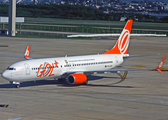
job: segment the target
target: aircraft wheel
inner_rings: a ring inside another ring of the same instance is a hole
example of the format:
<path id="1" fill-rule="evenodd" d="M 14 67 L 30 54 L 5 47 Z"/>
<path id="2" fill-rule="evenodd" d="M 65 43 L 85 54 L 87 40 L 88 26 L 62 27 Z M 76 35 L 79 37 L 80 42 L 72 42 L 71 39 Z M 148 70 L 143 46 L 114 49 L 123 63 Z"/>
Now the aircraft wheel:
<path id="1" fill-rule="evenodd" d="M 83 84 L 86 85 L 88 84 L 88 80 Z"/>
<path id="2" fill-rule="evenodd" d="M 16 86 L 16 88 L 20 88 L 20 84 L 16 84 L 15 88 Z"/>

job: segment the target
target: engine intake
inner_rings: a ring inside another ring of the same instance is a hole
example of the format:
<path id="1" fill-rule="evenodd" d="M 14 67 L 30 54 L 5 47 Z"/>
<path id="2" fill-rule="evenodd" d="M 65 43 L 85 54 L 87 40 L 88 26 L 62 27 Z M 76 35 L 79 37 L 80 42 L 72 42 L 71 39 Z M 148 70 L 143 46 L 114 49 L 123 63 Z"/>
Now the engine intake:
<path id="1" fill-rule="evenodd" d="M 77 73 L 75 74 L 70 74 L 67 78 L 67 80 L 68 84 L 72 84 L 70 85 L 77 84 L 82 84 L 86 82 L 87 80 L 87 76 L 84 74 Z"/>

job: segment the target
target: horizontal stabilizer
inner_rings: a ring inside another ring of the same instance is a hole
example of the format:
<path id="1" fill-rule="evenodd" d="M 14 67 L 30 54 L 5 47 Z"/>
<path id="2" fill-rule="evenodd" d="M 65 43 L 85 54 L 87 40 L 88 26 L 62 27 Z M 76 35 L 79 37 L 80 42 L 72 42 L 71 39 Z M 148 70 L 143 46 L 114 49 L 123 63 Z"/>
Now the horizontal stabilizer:
<path id="1" fill-rule="evenodd" d="M 124 58 L 137 57 L 148 56 L 159 55 L 159 53 L 157 54 L 147 54 L 139 55 L 135 55 L 123 56 Z"/>

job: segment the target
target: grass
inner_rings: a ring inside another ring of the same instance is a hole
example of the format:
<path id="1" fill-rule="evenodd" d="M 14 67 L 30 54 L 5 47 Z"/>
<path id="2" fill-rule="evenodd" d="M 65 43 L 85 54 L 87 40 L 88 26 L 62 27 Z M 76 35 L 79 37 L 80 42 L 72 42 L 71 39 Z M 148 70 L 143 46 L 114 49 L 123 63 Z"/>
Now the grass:
<path id="1" fill-rule="evenodd" d="M 109 25 L 111 26 L 107 25 L 76 25 L 76 26 L 76 27 L 72 27 L 70 26 L 75 26 L 75 25 L 73 24 L 55 24 L 52 26 L 47 26 L 41 25 L 35 24 L 37 25 L 24 25 L 23 23 L 22 28 L 22 29 L 33 30 L 43 30 L 52 31 L 69 32 L 78 32 L 83 33 L 81 32 L 86 33 L 110 33 L 108 32 L 111 28 L 111 31 L 109 31 L 113 33 L 114 30 L 114 33 L 121 32 L 122 28 L 123 30 L 124 25 Z M 140 29 L 137 31 L 144 31 L 144 29 L 147 29 L 149 32 L 150 30 L 155 31 L 162 30 L 164 33 L 164 29 L 166 31 L 168 31 L 168 27 L 152 26 L 141 26 L 133 25 L 133 29 Z M 16 29 L 19 29 L 20 27 L 20 25 L 18 24 L 16 24 Z M 8 25 L 7 24 L 3 25 L 6 26 L 3 28 L 7 29 L 8 27 Z M 2 28 L 2 25 L 0 25 L 0 28 Z M 55 25 L 60 25 L 58 26 L 54 26 Z M 52 25 L 51 23 L 50 25 Z M 104 32 L 105 30 L 106 32 Z M 61 25 L 63 26 L 60 26 Z M 110 26 L 110 29 L 109 28 Z"/>
<path id="2" fill-rule="evenodd" d="M 115 28 L 120 28 L 122 29 L 124 27 L 125 23 L 124 23 L 120 25 L 116 25 L 110 24 L 106 25 L 92 24 L 82 24 L 84 23 L 77 24 L 71 23 L 73 24 L 67 23 L 45 23 L 47 22 L 43 23 L 37 22 L 36 23 L 34 22 L 30 24 L 32 24 L 32 26 L 41 26 L 45 25 L 45 26 L 47 25 L 51 25 L 55 26 L 53 25 L 57 26 L 56 25 L 64 27 L 72 27 L 70 26 L 77 27 L 90 28 L 101 27 L 105 27 L 110 28 L 108 27 Z M 145 25 L 141 23 L 140 25 L 140 23 L 136 24 L 134 22 L 133 29 L 147 29 L 162 30 L 168 30 L 168 26 L 167 28 L 166 24 L 159 24 L 159 23 L 152 26 L 145 26 Z M 26 26 L 26 22 L 25 25 L 23 24 L 25 26 Z M 163 26 L 158 26 L 161 25 Z M 148 23 L 147 25 L 149 25 Z"/>
<path id="3" fill-rule="evenodd" d="M 96 34 L 100 34 L 109 33 L 107 34 L 114 33 L 121 33 L 122 30 L 126 22 L 114 21 L 107 21 L 89 20 L 74 20 L 64 19 L 46 18 L 25 18 L 25 23 L 22 24 L 21 29 L 28 30 L 33 30 L 48 31 L 67 32 L 87 33 Z M 167 23 L 148 23 L 134 22 L 132 33 L 147 34 L 168 34 L 168 27 L 165 25 L 168 25 Z M 16 35 L 19 37 L 34 37 L 53 38 L 66 38 L 66 36 L 64 35 L 49 34 L 45 33 L 43 36 L 43 33 L 32 33 L 28 32 L 30 33 L 18 34 Z M 20 30 L 20 26 L 17 22 L 16 27 L 16 29 Z M 82 24 L 86 22 L 93 23 L 95 24 Z M 3 28 L 8 28 L 8 26 L 7 24 L 3 25 L 6 26 Z M 155 26 L 146 26 L 150 24 Z M 100 23 L 107 23 L 105 24 L 98 24 Z M 0 24 L 1 29 L 2 28 L 2 24 Z M 48 20 L 54 20 L 52 21 L 46 21 Z M 118 24 L 114 24 L 112 23 L 120 23 Z M 37 21 L 39 20 L 44 20 L 42 21 Z M 26 25 L 28 24 L 33 24 L 31 25 Z M 28 21 L 28 20 L 32 20 L 33 21 Z M 134 30 L 134 29 L 138 29 L 139 30 Z M 158 31 L 158 30 L 162 30 L 163 31 Z M 73 23 L 68 23 L 71 22 Z M 161 25 L 163 26 L 158 26 Z"/>
<path id="4" fill-rule="evenodd" d="M 52 22 L 54 19 L 54 22 L 52 23 L 59 22 L 57 23 L 71 22 L 87 22 L 98 23 L 96 22 L 103 23 L 124 23 L 126 22 L 116 21 L 110 21 L 96 20 L 81 20 L 67 19 L 52 18 L 29 18 L 27 17 L 25 18 L 25 22 L 29 22 L 29 20 L 33 20 L 33 22 L 39 22 L 39 19 L 41 21 L 43 19 L 44 21 L 48 20 L 52 20 L 48 22 Z M 143 24 L 152 25 L 168 25 L 168 23 L 160 23 L 146 22 L 134 22 L 135 24 L 139 24 L 139 25 Z"/>
<path id="5" fill-rule="evenodd" d="M 22 29 L 42 30 L 57 31 L 62 31 L 67 32 L 65 31 L 74 32 L 82 32 L 82 29 L 88 29 L 88 30 L 84 32 L 88 33 L 86 32 L 91 33 L 89 32 L 93 33 L 93 29 L 95 32 L 95 30 L 100 31 L 104 29 L 109 29 L 109 26 L 112 29 L 120 29 L 122 30 L 126 22 L 114 21 L 106 21 L 84 20 L 75 20 L 63 19 L 45 18 L 25 18 L 25 21 L 22 25 Z M 154 23 L 134 22 L 133 29 L 141 29 L 158 30 L 168 30 L 168 27 L 165 25 L 168 25 L 168 23 Z M 86 22 L 96 22 L 101 23 L 99 22 L 109 23 L 107 24 L 82 24 Z M 39 20 L 45 20 L 43 21 L 27 21 L 26 19 Z M 47 20 L 57 20 L 53 22 L 44 21 Z M 19 29 L 19 24 L 16 24 L 16 29 Z M 120 23 L 119 25 L 115 25 L 112 23 Z M 8 28 L 8 26 L 9 25 L 5 24 L 5 28 Z M 73 21 L 73 23 L 68 23 L 69 21 Z M 75 21 L 81 22 L 79 23 L 75 23 Z M 2 28 L 2 24 L 0 24 L 1 29 Z M 34 24 L 32 25 L 25 25 L 27 24 Z M 148 25 L 155 25 L 153 26 L 146 26 Z M 72 30 L 66 30 L 69 29 L 72 28 Z M 46 25 L 50 25 L 51 26 L 46 26 Z M 78 30 L 75 29 L 78 28 Z M 60 26 L 55 26 L 58 25 Z M 94 29 L 97 28 L 99 29 Z M 159 26 L 160 25 L 162 26 Z"/>
<path id="6" fill-rule="evenodd" d="M 56 28 L 60 28 L 61 27 L 66 29 L 67 28 L 71 28 L 69 27 L 73 28 L 76 27 L 82 29 L 82 28 L 85 29 L 93 29 L 97 28 L 101 29 L 100 27 L 104 28 L 109 29 L 109 26 L 112 30 L 114 27 L 114 29 L 118 28 L 116 29 L 123 29 L 124 26 L 126 22 L 114 21 L 99 21 L 91 20 L 93 21 L 89 20 L 77 20 L 62 19 L 46 18 L 45 19 L 44 17 L 44 21 L 30 21 L 25 22 L 25 24 L 30 23 L 35 25 L 31 25 L 35 27 L 32 28 L 36 28 L 42 26 L 44 26 L 40 24 L 49 25 L 53 25 L 53 28 L 55 24 L 56 25 L 60 25 L 57 27 L 55 26 Z M 133 29 L 141 29 L 158 30 L 168 30 L 168 26 L 167 28 L 168 23 L 151 23 L 145 22 L 147 23 L 143 22 L 134 22 L 133 25 Z M 86 22 L 95 23 L 93 24 L 83 24 Z M 45 20 L 55 20 L 57 21 L 52 21 L 48 22 L 48 21 L 46 22 Z M 34 18 L 35 20 L 39 20 L 39 18 Z M 105 24 L 101 24 L 101 25 L 98 23 L 107 23 Z M 114 25 L 114 23 L 119 23 L 116 25 Z M 147 26 L 149 25 L 154 25 L 152 26 Z M 73 22 L 74 23 L 69 23 L 69 22 Z M 23 24 L 25 27 L 27 26 Z M 76 32 L 78 31 L 74 31 L 72 32 Z M 73 26 L 75 27 L 70 27 Z M 78 30 L 81 31 L 83 30 Z M 76 24 L 75 22 L 76 21 Z"/>
<path id="7" fill-rule="evenodd" d="M 56 35 L 54 35 L 42 33 L 38 34 L 40 33 L 24 33 L 20 34 L 16 34 L 16 37 L 24 37 L 37 38 L 66 38 L 66 36 Z"/>
<path id="8" fill-rule="evenodd" d="M 43 19 L 45 21 L 49 21 L 49 22 L 53 21 L 62 23 L 63 22 L 73 22 L 71 21 L 76 22 L 83 22 L 81 21 L 86 22 L 91 22 L 95 23 L 96 22 L 105 23 L 109 22 L 113 23 L 117 23 L 120 21 L 110 21 L 96 20 L 81 20 L 69 19 L 65 19 L 55 18 L 30 18 L 26 17 L 25 20 L 27 22 L 29 22 L 29 20 L 33 20 L 35 22 L 39 22 L 39 19 L 41 21 Z"/>
<path id="9" fill-rule="evenodd" d="M 111 29 L 108 28 L 110 27 L 99 27 L 85 26 L 73 27 L 69 27 L 63 26 L 65 27 L 56 26 L 50 27 L 52 26 L 39 26 L 35 25 L 31 26 L 24 25 L 23 24 L 22 29 L 33 30 L 51 31 L 64 32 L 70 32 L 85 33 L 97 34 L 112 33 L 121 33 L 121 32 L 123 28 L 123 25 L 122 27 L 116 26 L 118 27 L 114 26 L 116 27 L 113 26 L 110 26 Z M 147 28 L 139 26 L 139 28 L 142 28 L 142 30 L 138 29 L 140 30 L 133 30 L 138 28 L 133 27 L 132 33 L 139 33 L 143 34 L 144 33 L 148 34 L 151 33 L 149 34 L 153 33 L 162 34 L 160 33 L 165 34 L 167 34 L 167 32 L 162 31 L 158 32 L 156 28 L 155 30 L 151 27 L 149 30 L 147 26 Z M 15 27 L 18 29 L 19 29 L 19 26 Z M 146 29 L 148 30 L 143 30 Z M 151 28 L 151 32 L 150 30 Z"/>

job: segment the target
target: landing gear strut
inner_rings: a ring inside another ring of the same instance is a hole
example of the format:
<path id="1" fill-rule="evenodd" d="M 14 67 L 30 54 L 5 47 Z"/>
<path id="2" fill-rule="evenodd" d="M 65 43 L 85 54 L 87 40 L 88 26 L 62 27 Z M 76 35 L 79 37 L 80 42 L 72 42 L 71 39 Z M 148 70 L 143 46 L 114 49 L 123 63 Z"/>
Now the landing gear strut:
<path id="1" fill-rule="evenodd" d="M 65 79 L 64 78 L 60 78 L 57 80 L 61 83 L 64 83 L 65 81 Z"/>
<path id="2" fill-rule="evenodd" d="M 11 81 L 10 82 L 10 83 L 15 85 L 16 88 L 20 88 L 20 83 L 19 82 Z"/>
<path id="3" fill-rule="evenodd" d="M 86 85 L 88 84 L 88 80 L 83 84 Z"/>

